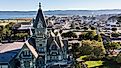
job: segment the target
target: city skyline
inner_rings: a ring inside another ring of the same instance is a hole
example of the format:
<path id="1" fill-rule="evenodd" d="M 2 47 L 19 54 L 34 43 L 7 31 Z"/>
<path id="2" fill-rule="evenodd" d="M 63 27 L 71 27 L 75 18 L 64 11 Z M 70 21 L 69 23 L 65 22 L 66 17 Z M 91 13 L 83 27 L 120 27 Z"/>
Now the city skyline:
<path id="1" fill-rule="evenodd" d="M 6 0 L 2 0 L 0 3 L 0 11 L 37 11 L 38 7 L 38 3 L 40 2 L 42 3 L 42 7 L 44 11 L 51 10 L 96 10 L 111 9 L 121 9 L 121 6 L 120 8 L 121 4 L 120 5 L 121 1 L 121 0 L 114 0 L 116 1 L 112 0 L 99 0 L 101 1 L 97 0 L 12 0 L 10 1 Z"/>

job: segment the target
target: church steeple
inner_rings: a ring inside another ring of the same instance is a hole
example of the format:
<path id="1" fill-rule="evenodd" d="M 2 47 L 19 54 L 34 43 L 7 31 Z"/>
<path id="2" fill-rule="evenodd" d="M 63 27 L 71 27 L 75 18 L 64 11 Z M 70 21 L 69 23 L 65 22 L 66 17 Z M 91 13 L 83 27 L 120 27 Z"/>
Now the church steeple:
<path id="1" fill-rule="evenodd" d="M 34 28 L 37 28 L 38 24 L 41 24 L 43 28 L 47 28 L 47 25 L 45 21 L 41 7 L 41 3 L 39 3 L 39 7 L 35 21 L 33 25 Z"/>

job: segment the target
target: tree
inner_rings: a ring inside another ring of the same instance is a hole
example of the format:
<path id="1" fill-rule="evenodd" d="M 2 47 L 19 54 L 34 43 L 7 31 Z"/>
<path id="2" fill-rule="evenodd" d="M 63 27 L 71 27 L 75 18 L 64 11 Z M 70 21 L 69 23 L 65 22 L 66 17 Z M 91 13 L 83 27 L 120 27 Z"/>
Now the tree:
<path id="1" fill-rule="evenodd" d="M 112 28 L 112 31 L 117 31 L 117 28 Z"/>
<path id="2" fill-rule="evenodd" d="M 104 57 L 105 55 L 105 48 L 102 46 L 104 45 L 96 44 L 100 42 L 95 41 L 91 41 L 85 40 L 87 41 L 82 41 L 82 46 L 80 48 L 81 55 L 88 55 L 89 57 L 87 59 L 100 59 Z M 92 57 L 93 57 L 94 58 L 92 58 Z"/>
<path id="3" fill-rule="evenodd" d="M 95 35 L 97 34 L 93 31 L 90 32 L 86 33 L 84 36 L 86 40 L 93 40 Z"/>
<path id="4" fill-rule="evenodd" d="M 117 33 L 112 33 L 111 36 L 114 37 L 119 37 L 119 34 Z"/>
<path id="5" fill-rule="evenodd" d="M 82 29 L 87 30 L 88 30 L 88 27 L 85 27 Z"/>
<path id="6" fill-rule="evenodd" d="M 94 36 L 94 40 L 101 42 L 102 38 L 101 35 L 97 34 L 99 35 Z"/>
<path id="7" fill-rule="evenodd" d="M 72 45 L 72 50 L 71 50 L 73 54 L 73 56 L 75 59 L 78 58 L 79 50 L 79 46 L 80 48 L 79 43 L 75 43 L 73 44 Z M 80 56 L 80 55 L 79 54 L 79 56 Z"/>
<path id="8" fill-rule="evenodd" d="M 62 34 L 63 37 L 68 37 L 71 38 L 69 37 L 77 38 L 77 37 L 76 33 L 75 33 L 71 31 L 67 32 Z"/>
<path id="9" fill-rule="evenodd" d="M 98 46 L 94 47 L 94 48 L 92 52 L 95 57 L 96 55 L 96 58 L 103 58 L 105 55 L 105 49 L 101 46 Z"/>
<path id="10" fill-rule="evenodd" d="M 117 63 L 121 63 L 121 52 L 117 55 L 116 60 Z"/>
<path id="11" fill-rule="evenodd" d="M 111 42 L 107 42 L 104 47 L 109 51 L 110 48 L 111 50 Z"/>
<path id="12" fill-rule="evenodd" d="M 112 42 L 108 42 L 107 44 L 106 42 L 105 48 L 109 50 L 110 49 L 115 50 L 113 49 L 118 49 L 120 46 L 121 45 L 115 42 L 110 43 Z"/>
<path id="13" fill-rule="evenodd" d="M 91 44 L 86 43 L 84 44 L 80 47 L 81 56 L 82 55 L 90 55 L 92 52 L 93 48 L 94 47 L 89 45 Z"/>
<path id="14" fill-rule="evenodd" d="M 94 31 L 89 31 L 91 32 L 84 33 L 79 35 L 79 39 L 82 40 L 95 40 L 94 38 L 96 35 L 96 32 Z M 101 36 L 98 36 L 98 38 L 96 37 L 96 40 L 100 40 L 99 41 L 101 40 Z"/>
<path id="15" fill-rule="evenodd" d="M 75 24 L 76 23 L 72 22 L 70 27 L 72 28 L 70 29 L 74 29 L 75 28 Z"/>
<path id="16" fill-rule="evenodd" d="M 77 30 L 80 30 L 80 27 L 76 27 Z"/>
<path id="17" fill-rule="evenodd" d="M 117 49 L 120 47 L 120 46 L 121 45 L 115 42 L 112 42 L 111 45 L 111 49 L 114 49 L 112 50 Z"/>
<path id="18" fill-rule="evenodd" d="M 95 30 L 95 27 L 93 26 L 91 26 L 91 30 Z"/>
<path id="19" fill-rule="evenodd" d="M 61 34 L 63 31 L 64 30 L 60 30 L 59 33 Z"/>
<path id="20" fill-rule="evenodd" d="M 84 34 L 80 34 L 79 37 L 80 40 L 83 40 L 85 35 Z"/>

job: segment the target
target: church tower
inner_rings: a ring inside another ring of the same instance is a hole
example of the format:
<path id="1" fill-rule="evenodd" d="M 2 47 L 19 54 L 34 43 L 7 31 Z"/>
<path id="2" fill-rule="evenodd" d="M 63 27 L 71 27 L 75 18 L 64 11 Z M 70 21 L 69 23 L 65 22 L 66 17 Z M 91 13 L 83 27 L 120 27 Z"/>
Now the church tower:
<path id="1" fill-rule="evenodd" d="M 36 18 L 34 22 L 33 26 L 35 29 L 35 34 L 34 32 L 35 37 L 36 47 L 36 49 L 39 55 L 41 55 L 45 56 L 46 51 L 47 37 L 47 25 L 44 19 L 43 13 L 41 7 L 41 3 L 39 3 L 39 10 L 38 10 Z"/>

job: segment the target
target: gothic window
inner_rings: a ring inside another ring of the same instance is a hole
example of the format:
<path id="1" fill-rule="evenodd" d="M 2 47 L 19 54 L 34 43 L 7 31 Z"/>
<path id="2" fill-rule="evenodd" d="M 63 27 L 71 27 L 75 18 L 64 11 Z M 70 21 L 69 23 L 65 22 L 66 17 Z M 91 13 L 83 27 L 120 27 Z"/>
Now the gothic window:
<path id="1" fill-rule="evenodd" d="M 23 52 L 23 56 L 30 56 L 31 54 L 31 52 L 27 50 Z"/>

